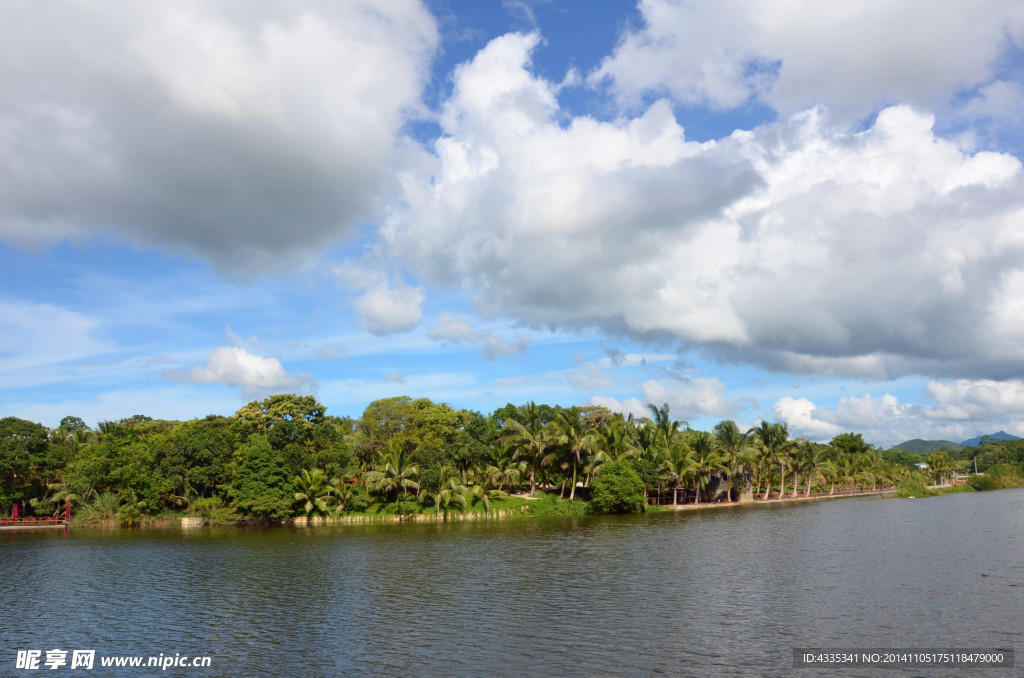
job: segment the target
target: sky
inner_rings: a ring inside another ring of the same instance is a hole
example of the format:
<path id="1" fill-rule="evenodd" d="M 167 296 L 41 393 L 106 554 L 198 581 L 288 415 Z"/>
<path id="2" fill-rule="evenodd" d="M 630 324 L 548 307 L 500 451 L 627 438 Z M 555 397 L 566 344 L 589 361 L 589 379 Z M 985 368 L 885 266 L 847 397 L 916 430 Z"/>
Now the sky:
<path id="1" fill-rule="evenodd" d="M 248 1 L 54 2 L 13 1 L 0 6 L 0 413 L 56 426 L 67 414 L 95 424 L 138 414 L 178 420 L 225 414 L 273 393 L 314 394 L 333 415 L 358 417 L 374 399 L 408 394 L 487 413 L 508 403 L 589 404 L 642 415 L 647 403 L 669 403 L 672 416 L 705 431 L 722 419 L 787 421 L 791 434 L 823 441 L 850 430 L 883 447 L 912 438 L 960 440 L 1001 429 L 1024 437 L 1024 4 L 1017 0 L 866 0 L 858 3 L 527 0 Z"/>

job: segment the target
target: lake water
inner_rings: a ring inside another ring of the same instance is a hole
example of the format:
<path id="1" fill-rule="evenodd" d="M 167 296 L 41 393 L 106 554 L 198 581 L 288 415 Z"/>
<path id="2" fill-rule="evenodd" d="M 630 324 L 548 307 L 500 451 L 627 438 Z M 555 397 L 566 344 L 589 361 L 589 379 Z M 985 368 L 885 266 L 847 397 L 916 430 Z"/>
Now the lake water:
<path id="1" fill-rule="evenodd" d="M 793 647 L 1024 648 L 1024 489 L 905 500 L 865 498 L 628 516 L 314 528 L 0 532 L 0 675 L 186 675 L 190 676 L 483 675 L 855 676 L 1024 675 L 1024 655 L 1015 668 L 957 669 L 798 668 L 793 666 Z M 16 671 L 16 650 L 94 649 L 97 656 L 208 655 L 211 667 L 165 670 L 95 669 Z"/>

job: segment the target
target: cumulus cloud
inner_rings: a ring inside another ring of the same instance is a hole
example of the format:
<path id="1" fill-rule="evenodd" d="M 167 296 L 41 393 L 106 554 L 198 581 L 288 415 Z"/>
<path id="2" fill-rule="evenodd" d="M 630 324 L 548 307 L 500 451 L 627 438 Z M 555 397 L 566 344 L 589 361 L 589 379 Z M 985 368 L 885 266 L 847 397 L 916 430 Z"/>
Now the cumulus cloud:
<path id="1" fill-rule="evenodd" d="M 281 4 L 274 2 L 223 4 L 189 0 L 124 4 L 60 2 L 44 10 L 30 3 L 7 8 L 0 36 L 0 240 L 29 245 L 110 233 L 129 242 L 199 255 L 227 271 L 249 273 L 282 270 L 305 263 L 357 225 L 381 215 L 382 202 L 393 194 L 395 168 L 407 164 L 412 146 L 399 133 L 411 113 L 420 107 L 420 94 L 438 38 L 435 20 L 418 1 Z"/>
<path id="2" fill-rule="evenodd" d="M 311 375 L 288 373 L 277 359 L 255 355 L 240 347 L 220 347 L 208 356 L 204 365 L 192 367 L 184 371 L 166 370 L 162 374 L 171 381 L 183 381 L 196 384 L 222 383 L 231 386 L 242 387 L 245 392 L 257 392 L 291 390 L 307 391 L 315 384 Z"/>
<path id="3" fill-rule="evenodd" d="M 635 103 L 651 92 L 664 93 L 685 104 L 707 104 L 717 108 L 735 108 L 752 100 L 766 103 L 787 115 L 811 105 L 824 104 L 847 110 L 858 118 L 882 104 L 895 101 L 932 108 L 946 104 L 957 92 L 989 81 L 1004 49 L 1024 44 L 1024 8 L 1015 0 L 984 0 L 979 4 L 948 0 L 876 0 L 868 2 L 808 4 L 799 0 L 782 0 L 766 4 L 757 0 L 725 0 L 713 3 L 682 3 L 669 0 L 640 0 L 641 26 L 624 31 L 616 50 L 588 77 L 592 84 L 608 82 L 622 102 Z"/>
<path id="4" fill-rule="evenodd" d="M 365 328 L 377 336 L 406 331 L 416 326 L 422 318 L 422 304 L 425 296 L 419 288 L 401 284 L 392 286 L 386 283 L 368 290 L 354 302 Z"/>
<path id="5" fill-rule="evenodd" d="M 818 409 L 814 403 L 806 398 L 794 398 L 786 396 L 780 399 L 772 406 L 772 414 L 775 420 L 787 423 L 790 433 L 795 436 L 806 437 L 815 440 L 828 440 L 843 432 L 843 428 L 833 423 L 834 417 L 831 413 Z"/>
<path id="6" fill-rule="evenodd" d="M 902 402 L 893 394 L 842 397 L 833 411 L 817 406 L 807 398 L 783 397 L 772 406 L 772 414 L 778 420 L 788 422 L 792 434 L 826 441 L 843 431 L 862 432 L 867 440 L 887 447 L 913 438 L 950 440 L 954 442 L 1003 429 L 1018 435 L 1024 434 L 1024 381 L 1015 379 L 1003 381 L 958 379 L 949 381 L 930 380 L 926 386 L 933 405 L 923 405 Z"/>
<path id="7" fill-rule="evenodd" d="M 610 396 L 596 396 L 589 399 L 588 404 L 602 406 L 614 411 L 637 417 L 645 417 L 651 414 L 646 404 L 651 403 L 659 407 L 666 402 L 669 406 L 672 419 L 689 421 L 705 416 L 717 418 L 731 418 L 736 416 L 745 405 L 740 401 L 727 398 L 724 394 L 725 386 L 718 378 L 688 377 L 661 380 L 646 380 L 641 385 L 642 398 L 630 398 L 620 401 Z"/>
<path id="8" fill-rule="evenodd" d="M 714 357 L 783 371 L 880 378 L 919 373 L 944 377 L 987 378 L 1024 375 L 1024 314 L 1017 312 L 1024 294 L 1024 240 L 1019 227 L 1024 216 L 1024 172 L 1014 156 L 989 152 L 970 154 L 932 133 L 933 117 L 903 104 L 885 109 L 868 129 L 852 132 L 837 126 L 826 109 L 808 109 L 788 119 L 708 143 L 690 142 L 666 102 L 656 102 L 638 116 L 603 123 L 584 116 L 563 120 L 553 84 L 530 73 L 530 55 L 538 35 L 503 35 L 456 71 L 452 96 L 445 105 L 435 174 L 406 184 L 408 209 L 393 215 L 383 230 L 383 248 L 423 279 L 473 291 L 484 313 L 506 315 L 531 326 L 574 329 L 591 327 L 640 340 L 675 341 L 704 348 Z"/>
<path id="9" fill-rule="evenodd" d="M 502 356 L 513 356 L 519 354 L 528 349 L 531 344 L 530 340 L 524 337 L 516 337 L 515 341 L 510 341 L 489 332 L 474 329 L 465 321 L 447 312 L 443 312 L 438 315 L 436 326 L 429 334 L 431 338 L 453 343 L 476 343 L 481 344 L 480 355 L 488 360 L 492 360 Z"/>

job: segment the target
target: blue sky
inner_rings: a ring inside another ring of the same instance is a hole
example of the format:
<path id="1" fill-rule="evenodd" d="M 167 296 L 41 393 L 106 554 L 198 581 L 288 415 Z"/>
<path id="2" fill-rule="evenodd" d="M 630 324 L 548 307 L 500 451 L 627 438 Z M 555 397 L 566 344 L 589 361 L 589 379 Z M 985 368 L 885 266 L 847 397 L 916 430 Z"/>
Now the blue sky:
<path id="1" fill-rule="evenodd" d="M 332 414 L 357 416 L 375 398 L 408 394 L 485 412 L 508 403 L 597 404 L 640 414 L 646 403 L 669 403 L 674 416 L 706 430 L 720 420 L 786 420 L 794 434 L 822 441 L 851 430 L 882 446 L 915 437 L 960 440 L 1001 429 L 1024 436 L 1024 10 L 1016 0 L 970 3 L 904 0 L 806 8 L 803 3 L 729 0 L 720 3 L 398 0 L 386 3 L 7 3 L 0 29 L 0 413 L 55 425 L 67 414 L 95 423 L 137 414 L 182 419 L 232 413 L 248 401 L 276 392 L 314 393 Z"/>

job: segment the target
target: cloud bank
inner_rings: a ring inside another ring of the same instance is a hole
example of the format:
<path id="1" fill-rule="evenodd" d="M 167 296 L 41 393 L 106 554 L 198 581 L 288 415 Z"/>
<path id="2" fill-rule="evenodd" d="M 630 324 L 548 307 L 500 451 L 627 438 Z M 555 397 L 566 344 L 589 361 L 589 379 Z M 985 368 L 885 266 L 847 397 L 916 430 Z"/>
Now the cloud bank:
<path id="1" fill-rule="evenodd" d="M 291 269 L 318 257 L 321 251 L 360 224 L 378 217 L 395 188 L 394 173 L 416 152 L 399 131 L 416 109 L 438 39 L 435 21 L 419 2 L 313 2 L 300 5 L 262 1 L 232 4 L 185 1 L 143 3 L 59 2 L 42 11 L 31 3 L 8 5 L 0 30 L 5 58 L 0 60 L 0 240 L 29 246 L 108 233 L 134 244 L 191 254 L 215 263 L 223 271 L 250 275 Z"/>
<path id="2" fill-rule="evenodd" d="M 603 123 L 588 117 L 563 118 L 553 84 L 530 74 L 530 59 L 538 34 L 499 37 L 455 72 L 453 95 L 445 104 L 436 171 L 424 180 L 406 183 L 407 207 L 382 229 L 388 254 L 427 281 L 474 291 L 481 310 L 539 327 L 575 329 L 597 327 L 609 334 L 702 347 L 718 359 L 752 363 L 777 371 L 883 378 L 915 373 L 962 378 L 999 378 L 1024 375 L 1024 314 L 1019 313 L 1024 285 L 1024 176 L 1019 159 L 1007 154 L 966 151 L 933 133 L 933 116 L 902 104 L 884 109 L 866 130 L 852 132 L 836 126 L 826 109 L 809 109 L 782 121 L 707 143 L 690 142 L 666 102 L 655 102 L 640 115 Z"/>

